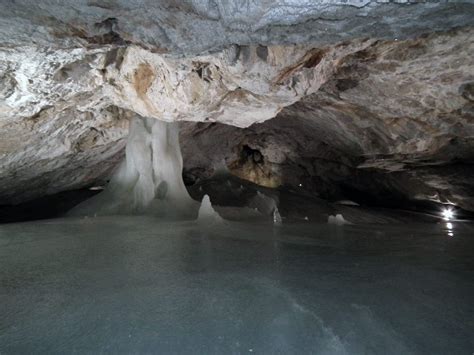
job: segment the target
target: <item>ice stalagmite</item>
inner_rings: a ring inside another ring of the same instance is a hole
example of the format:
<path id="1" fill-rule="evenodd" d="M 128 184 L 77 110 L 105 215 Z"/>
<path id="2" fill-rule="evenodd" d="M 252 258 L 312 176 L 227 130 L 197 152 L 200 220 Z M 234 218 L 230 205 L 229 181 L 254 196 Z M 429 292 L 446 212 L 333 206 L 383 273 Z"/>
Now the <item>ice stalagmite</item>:
<path id="1" fill-rule="evenodd" d="M 280 214 L 278 210 L 278 208 L 275 208 L 273 212 L 273 223 L 276 225 L 281 225 L 282 223 L 282 219 Z"/>
<path id="2" fill-rule="evenodd" d="M 219 223 L 224 222 L 222 218 L 213 208 L 208 195 L 204 195 L 203 199 L 202 200 L 198 215 L 198 222 L 208 224 Z"/>
<path id="3" fill-rule="evenodd" d="M 329 224 L 338 225 L 338 226 L 346 224 L 350 224 L 349 222 L 345 220 L 342 214 L 336 214 L 336 216 L 330 215 L 328 218 L 328 222 Z"/>
<path id="4" fill-rule="evenodd" d="M 71 215 L 100 215 L 144 213 L 175 217 L 190 217 L 197 212 L 198 204 L 190 198 L 182 180 L 182 169 L 183 165 L 179 142 L 179 129 L 176 123 L 170 123 L 148 118 L 136 118 L 131 121 L 128 140 L 126 147 L 126 157 L 111 180 L 105 191 L 82 203 L 71 211 Z"/>

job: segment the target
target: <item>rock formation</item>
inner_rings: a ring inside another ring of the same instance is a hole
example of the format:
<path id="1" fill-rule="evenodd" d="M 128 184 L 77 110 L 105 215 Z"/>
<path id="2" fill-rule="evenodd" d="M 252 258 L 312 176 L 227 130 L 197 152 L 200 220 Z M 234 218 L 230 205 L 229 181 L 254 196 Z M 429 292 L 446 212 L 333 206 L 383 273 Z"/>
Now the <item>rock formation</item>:
<path id="1" fill-rule="evenodd" d="M 473 210 L 472 198 L 474 171 L 471 167 L 474 156 L 474 128 L 473 103 L 468 94 L 474 75 L 474 60 L 470 54 L 474 52 L 473 31 L 469 29 L 430 35 L 407 41 L 379 41 L 340 60 L 329 79 L 316 92 L 281 110 L 275 119 L 240 130 L 230 126 L 209 124 L 183 124 L 184 155 L 188 156 L 190 150 L 202 152 L 185 159 L 187 173 L 200 178 L 209 176 L 213 167 L 225 159 L 234 174 L 262 185 L 273 187 L 284 184 L 305 188 L 327 198 L 339 199 L 349 192 L 368 197 L 421 199 L 455 203 L 467 209 Z"/>
<path id="2" fill-rule="evenodd" d="M 405 2 L 276 0 L 272 1 L 188 0 L 38 1 L 18 0 L 0 2 L 0 205 L 18 203 L 54 193 L 105 184 L 123 158 L 129 122 L 138 117 L 181 123 L 181 136 L 186 182 L 209 178 L 223 162 L 232 174 L 270 188 L 287 185 L 330 200 L 365 198 L 364 202 L 428 200 L 454 204 L 474 212 L 474 160 L 474 5 L 470 2 L 418 3 Z"/>

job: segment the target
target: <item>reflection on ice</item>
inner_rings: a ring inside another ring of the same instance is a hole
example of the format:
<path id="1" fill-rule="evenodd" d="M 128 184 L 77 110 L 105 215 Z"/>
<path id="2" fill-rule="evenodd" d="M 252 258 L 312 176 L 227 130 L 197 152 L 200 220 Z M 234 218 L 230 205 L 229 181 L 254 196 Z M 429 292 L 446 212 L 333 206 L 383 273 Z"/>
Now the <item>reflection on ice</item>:
<path id="1" fill-rule="evenodd" d="M 447 234 L 449 237 L 453 237 L 454 236 L 453 229 L 453 224 L 451 222 L 447 222 L 446 225 L 447 230 Z"/>

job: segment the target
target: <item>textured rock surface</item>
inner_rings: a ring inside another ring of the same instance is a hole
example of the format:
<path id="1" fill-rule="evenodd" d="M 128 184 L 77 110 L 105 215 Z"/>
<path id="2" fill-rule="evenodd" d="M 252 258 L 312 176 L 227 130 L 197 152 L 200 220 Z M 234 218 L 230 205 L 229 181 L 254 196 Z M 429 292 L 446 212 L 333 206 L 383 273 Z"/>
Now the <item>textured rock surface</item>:
<path id="1" fill-rule="evenodd" d="M 256 126 L 243 133 L 234 129 L 214 137 L 211 145 L 200 132 L 220 129 L 190 123 L 183 134 L 185 163 L 189 169 L 199 166 L 210 171 L 233 151 L 242 152 L 242 142 L 222 137 L 245 137 L 252 161 L 264 158 L 274 163 L 260 172 L 239 155 L 228 164 L 236 174 L 269 186 L 288 182 L 283 161 L 302 161 L 304 167 L 297 171 L 290 162 L 288 168 L 330 183 L 356 172 L 392 172 L 389 181 L 396 174 L 414 174 L 423 187 L 419 197 L 448 199 L 473 210 L 466 196 L 472 195 L 467 164 L 472 161 L 474 56 L 472 23 L 474 18 L 474 4 L 467 2 L 421 3 L 362 1 L 150 1 L 43 1 L 17 0 L 0 2 L 0 204 L 18 202 L 43 195 L 104 182 L 121 157 L 129 119 L 135 114 L 165 120 L 217 122 L 243 127 L 278 116 L 275 131 L 257 133 L 251 141 L 247 133 L 269 126 Z M 318 157 L 316 167 L 308 168 L 306 157 Z M 455 171 L 440 173 L 446 164 L 458 164 Z M 291 182 L 301 178 L 297 173 Z"/>
<path id="2" fill-rule="evenodd" d="M 467 209 L 473 209 L 472 196 L 474 189 L 474 114 L 469 83 L 474 80 L 474 46 L 472 31 L 454 31 L 446 34 L 432 35 L 409 41 L 380 41 L 344 58 L 340 61 L 331 78 L 317 92 L 282 110 L 275 119 L 243 130 L 224 125 L 187 123 L 183 125 L 182 138 L 187 180 L 208 177 L 225 162 L 228 168 L 236 175 L 266 186 L 290 185 L 302 188 L 326 198 L 336 199 L 346 197 L 348 193 L 354 198 L 377 199 L 380 204 L 389 197 L 391 201 L 420 199 L 455 203 Z"/>
<path id="3" fill-rule="evenodd" d="M 320 49 L 307 46 L 236 46 L 210 56 L 200 56 L 181 59 L 169 58 L 132 46 L 124 52 L 120 60 L 120 66 L 107 66 L 104 78 L 104 93 L 113 103 L 134 111 L 144 116 L 171 121 L 183 120 L 196 121 L 216 121 L 243 127 L 272 118 L 283 108 L 318 90 L 321 85 L 330 79 L 336 68 L 337 62 L 343 58 L 367 47 L 373 41 L 369 40 L 356 40 L 347 44 Z"/>
<path id="4" fill-rule="evenodd" d="M 3 85 L 0 94 L 0 204 L 19 202 L 42 195 L 104 182 L 111 170 L 121 158 L 126 136 L 128 132 L 128 117 L 132 114 L 109 104 L 99 105 L 101 98 L 97 91 L 101 77 L 97 68 L 104 56 L 105 50 L 88 50 L 81 48 L 66 50 L 52 50 L 45 48 L 32 46 L 0 47 L 0 79 Z"/>
<path id="5" fill-rule="evenodd" d="M 107 109 L 100 111 L 96 114 L 89 112 L 82 112 L 68 109 L 60 112 L 49 112 L 39 114 L 16 123 L 5 124 L 0 127 L 1 134 L 0 143 L 0 188 L 1 204 L 14 203 L 20 202 L 43 195 L 53 194 L 57 192 L 106 182 L 111 172 L 122 159 L 125 145 L 125 139 L 128 133 L 128 123 L 127 116 L 132 114 L 112 106 Z"/>
<path id="6" fill-rule="evenodd" d="M 219 50 L 233 44 L 291 44 L 300 43 L 318 46 L 358 37 L 384 37 L 401 39 L 427 32 L 443 30 L 456 26 L 472 25 L 474 6 L 471 1 L 451 1 L 427 3 L 416 3 L 403 0 L 395 2 L 367 0 L 164 0 L 41 0 L 5 0 L 0 3 L 0 38 L 4 46 L 33 43 L 49 47 L 99 46 L 103 44 L 134 44 L 154 52 L 185 54 Z"/>

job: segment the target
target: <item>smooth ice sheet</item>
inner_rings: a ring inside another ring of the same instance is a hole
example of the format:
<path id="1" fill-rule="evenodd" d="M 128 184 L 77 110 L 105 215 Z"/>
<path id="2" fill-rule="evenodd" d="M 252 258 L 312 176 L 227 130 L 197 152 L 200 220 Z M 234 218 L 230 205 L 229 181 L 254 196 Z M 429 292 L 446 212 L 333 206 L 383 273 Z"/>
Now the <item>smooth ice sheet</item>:
<path id="1" fill-rule="evenodd" d="M 316 354 L 470 354 L 474 348 L 474 293 L 473 228 L 459 223 L 432 225 L 369 226 L 345 225 L 336 227 L 326 224 L 283 225 L 275 229 L 272 222 L 257 224 L 227 222 L 208 228 L 197 222 L 168 222 L 150 217 L 132 217 L 120 216 L 33 222 L 0 226 L 0 353 L 44 353 L 53 354 L 76 353 L 169 353 L 202 354 L 277 353 Z"/>

